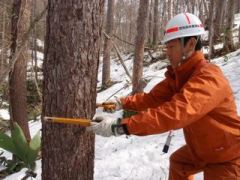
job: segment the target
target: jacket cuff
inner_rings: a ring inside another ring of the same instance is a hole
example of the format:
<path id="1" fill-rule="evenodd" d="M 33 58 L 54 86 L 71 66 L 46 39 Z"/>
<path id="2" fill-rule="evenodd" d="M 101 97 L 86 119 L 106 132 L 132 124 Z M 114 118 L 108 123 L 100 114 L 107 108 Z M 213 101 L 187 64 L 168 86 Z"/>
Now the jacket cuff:
<path id="1" fill-rule="evenodd" d="M 128 125 L 124 124 L 121 123 L 122 119 L 118 118 L 117 123 L 112 125 L 111 128 L 112 131 L 115 136 L 119 136 L 124 134 L 129 135 L 129 130 L 128 132 L 127 126 Z"/>

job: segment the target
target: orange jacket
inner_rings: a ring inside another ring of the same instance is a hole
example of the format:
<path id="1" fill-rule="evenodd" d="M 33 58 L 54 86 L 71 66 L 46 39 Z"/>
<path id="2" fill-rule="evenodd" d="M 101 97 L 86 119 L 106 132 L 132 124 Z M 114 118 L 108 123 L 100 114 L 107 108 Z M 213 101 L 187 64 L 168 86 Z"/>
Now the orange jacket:
<path id="1" fill-rule="evenodd" d="M 228 81 L 224 76 L 220 69 L 215 65 L 206 62 L 201 51 L 197 51 L 183 64 L 175 69 L 169 67 L 165 75 L 165 79 L 154 87 L 149 93 L 142 93 L 120 99 L 124 109 L 139 111 L 137 115 L 132 116 L 128 118 L 123 119 L 122 123 L 126 125 L 130 134 L 141 135 L 148 135 L 162 133 L 174 129 L 183 128 L 186 142 L 194 155 L 202 161 L 211 163 L 222 162 L 230 160 L 240 156 L 240 119 L 237 114 L 236 107 L 232 91 Z"/>

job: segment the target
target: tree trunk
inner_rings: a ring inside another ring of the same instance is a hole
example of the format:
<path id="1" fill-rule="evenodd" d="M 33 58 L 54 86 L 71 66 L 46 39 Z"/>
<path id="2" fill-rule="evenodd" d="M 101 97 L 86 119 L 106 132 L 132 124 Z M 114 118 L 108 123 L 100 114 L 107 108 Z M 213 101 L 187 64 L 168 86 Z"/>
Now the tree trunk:
<path id="1" fill-rule="evenodd" d="M 150 0 L 150 5 L 148 15 L 148 44 L 151 46 L 153 42 L 153 15 L 152 11 L 153 7 L 152 9 L 153 5 L 153 0 Z"/>
<path id="2" fill-rule="evenodd" d="M 10 108 L 11 122 L 17 122 L 22 129 L 28 141 L 30 140 L 30 136 L 27 118 L 27 104 L 26 100 L 27 92 L 26 82 L 27 68 L 28 48 L 26 44 L 20 56 L 17 59 L 13 69 L 9 72 L 9 84 L 10 104 Z M 11 56 L 15 53 L 18 46 L 21 46 L 21 42 L 23 38 L 24 33 L 26 33 L 29 27 L 30 23 L 30 13 L 31 1 L 25 0 L 14 0 L 12 10 L 12 27 L 11 31 L 12 35 Z"/>
<path id="3" fill-rule="evenodd" d="M 2 17 L 1 15 L 2 23 L 1 42 L 1 54 L 0 52 L 1 56 L 0 67 L 0 71 L 2 71 L 4 67 L 6 60 L 5 44 L 5 36 L 6 28 L 5 30 L 6 25 L 5 27 L 6 21 L 6 9 L 5 4 L 3 4 L 2 9 Z"/>
<path id="4" fill-rule="evenodd" d="M 234 20 L 234 12 L 235 4 L 235 0 L 228 0 L 227 6 L 226 25 L 225 35 L 224 48 L 223 46 L 224 51 L 229 52 L 234 50 L 234 45 L 233 40 L 232 31 Z"/>
<path id="5" fill-rule="evenodd" d="M 99 60 L 102 20 L 104 0 L 95 0 L 91 1 L 87 0 L 48 0 L 47 29 L 45 43 L 45 57 L 43 67 L 44 82 L 43 85 L 43 116 L 51 116 L 75 118 L 86 118 L 91 119 L 95 113 L 97 76 L 97 72 Z M 93 180 L 94 164 L 94 135 L 85 132 L 85 128 L 76 125 L 54 124 L 48 123 L 43 121 L 42 136 L 42 180 L 64 180 L 68 179 L 77 180 Z"/>
<path id="6" fill-rule="evenodd" d="M 205 26 L 204 10 L 203 3 L 204 2 L 200 1 L 199 10 L 199 17 L 203 25 L 204 24 Z"/>
<path id="7" fill-rule="evenodd" d="M 110 84 L 111 79 L 110 78 L 110 56 L 112 44 L 111 46 L 111 40 L 105 37 L 104 49 L 103 60 L 102 78 L 102 88 L 105 88 L 109 86 Z M 114 6 L 115 0 L 108 0 L 107 21 L 106 19 L 106 30 L 105 30 L 107 34 L 111 37 L 112 37 L 113 28 L 114 10 Z"/>
<path id="8" fill-rule="evenodd" d="M 160 27 L 161 31 L 161 35 L 160 33 L 161 38 L 163 38 L 165 29 L 167 27 L 165 27 L 167 23 L 167 11 L 166 13 L 167 4 L 166 0 L 164 0 L 162 4 L 163 10 L 161 14 L 161 29 Z"/>
<path id="9" fill-rule="evenodd" d="M 211 0 L 210 4 L 210 8 L 208 8 L 213 10 L 209 11 L 209 21 L 208 25 L 209 29 L 209 37 L 208 35 L 209 41 L 209 48 L 208 57 L 209 59 L 212 58 L 213 53 L 214 49 L 213 37 L 214 31 L 214 15 L 215 9 L 214 11 L 215 3 L 214 4 L 215 0 Z"/>
<path id="10" fill-rule="evenodd" d="M 240 13 L 240 1 L 239 0 L 235 0 L 237 1 L 236 8 L 237 6 L 236 10 L 236 13 Z"/>
<path id="11" fill-rule="evenodd" d="M 33 50 L 34 68 L 35 78 L 38 83 L 38 73 L 37 58 L 37 32 L 36 28 L 37 30 L 37 25 L 35 25 L 33 29 L 33 37 L 32 35 L 33 43 Z M 33 5 L 32 10 L 34 11 L 32 12 L 33 14 L 34 19 L 36 16 L 37 4 L 36 0 L 33 0 Z"/>
<path id="12" fill-rule="evenodd" d="M 209 13 L 208 7 L 206 1 L 207 0 L 202 0 L 204 8 L 204 11 L 207 16 Z"/>
<path id="13" fill-rule="evenodd" d="M 159 0 L 155 0 L 154 3 L 154 22 L 153 37 L 153 45 L 155 48 L 158 44 L 159 30 L 160 32 L 159 23 L 159 13 L 158 8 L 159 4 Z"/>
<path id="14" fill-rule="evenodd" d="M 216 10 L 214 22 L 214 34 L 213 38 L 215 43 L 217 43 L 217 40 L 220 40 L 221 35 L 222 31 L 221 31 L 223 26 L 222 23 L 223 15 L 225 7 L 225 3 L 226 1 L 224 0 L 220 0 L 222 1 L 216 1 L 216 8 L 217 6 Z"/>
<path id="15" fill-rule="evenodd" d="M 168 21 L 173 17 L 172 10 L 172 0 L 168 0 Z"/>
<path id="16" fill-rule="evenodd" d="M 143 63 L 144 55 L 144 42 L 146 34 L 146 24 L 148 11 L 149 5 L 149 1 L 147 0 L 140 0 L 139 5 L 138 15 L 137 24 L 137 33 L 135 43 L 135 51 L 133 69 L 133 81 L 132 79 L 133 85 L 132 92 L 133 94 L 137 92 L 142 92 L 144 87 L 143 86 L 141 78 L 142 78 Z"/>
<path id="17" fill-rule="evenodd" d="M 36 25 L 35 25 L 32 31 L 32 48 L 31 46 L 32 50 L 32 61 L 33 61 L 32 65 L 34 72 L 34 77 L 37 82 L 38 82 L 38 73 L 37 58 L 37 36 Z M 31 17 L 32 17 L 31 21 L 33 21 L 33 20 L 36 16 L 37 3 L 36 0 L 33 0 L 32 3 L 32 10 L 31 14 L 32 13 Z"/>
<path id="18" fill-rule="evenodd" d="M 238 46 L 240 49 L 240 27 L 239 25 L 238 34 Z"/>

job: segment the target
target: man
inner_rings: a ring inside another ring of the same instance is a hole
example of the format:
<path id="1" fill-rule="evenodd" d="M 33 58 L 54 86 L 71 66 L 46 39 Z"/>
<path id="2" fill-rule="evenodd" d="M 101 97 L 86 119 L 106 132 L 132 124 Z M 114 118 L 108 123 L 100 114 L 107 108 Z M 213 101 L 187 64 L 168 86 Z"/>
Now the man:
<path id="1" fill-rule="evenodd" d="M 168 68 L 163 81 L 158 84 L 148 93 L 142 93 L 120 99 L 116 104 L 118 109 L 120 108 L 137 111 L 137 114 L 125 119 L 115 119 L 109 116 L 95 117 L 93 124 L 88 130 L 103 136 L 119 135 L 124 134 L 144 135 L 157 134 L 172 130 L 183 128 L 186 144 L 170 156 L 170 165 L 169 180 L 188 180 L 193 179 L 193 175 L 203 170 L 205 180 L 235 180 L 240 179 L 240 119 L 237 114 L 236 107 L 232 91 L 229 83 L 219 68 L 215 65 L 206 62 L 201 51 L 201 45 L 200 36 L 205 33 L 202 23 L 195 15 L 187 13 L 183 13 L 174 17 L 168 22 L 163 42 L 166 44 L 168 58 L 171 64 Z"/>

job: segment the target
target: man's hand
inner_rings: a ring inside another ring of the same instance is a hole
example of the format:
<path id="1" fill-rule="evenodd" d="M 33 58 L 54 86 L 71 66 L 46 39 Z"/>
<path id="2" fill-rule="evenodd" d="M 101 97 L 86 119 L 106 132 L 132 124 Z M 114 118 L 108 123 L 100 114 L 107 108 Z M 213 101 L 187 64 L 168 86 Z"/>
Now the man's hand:
<path id="1" fill-rule="evenodd" d="M 122 119 L 109 116 L 96 116 L 91 123 L 91 126 L 90 126 L 85 129 L 89 132 L 92 132 L 98 135 L 105 137 L 109 137 L 114 135 L 115 136 L 119 136 L 123 134 L 128 134 L 127 129 L 124 125 L 121 125 L 121 120 Z"/>

